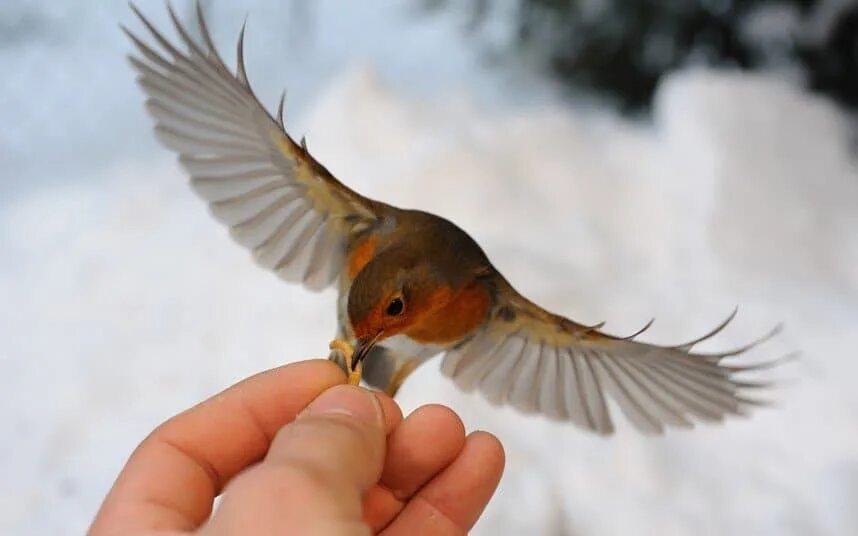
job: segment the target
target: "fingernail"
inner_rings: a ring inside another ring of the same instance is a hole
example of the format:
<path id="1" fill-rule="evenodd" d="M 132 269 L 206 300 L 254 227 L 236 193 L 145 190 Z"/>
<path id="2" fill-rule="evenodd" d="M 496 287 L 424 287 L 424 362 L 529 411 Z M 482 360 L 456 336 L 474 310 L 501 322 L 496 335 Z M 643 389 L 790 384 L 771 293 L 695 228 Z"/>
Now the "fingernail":
<path id="1" fill-rule="evenodd" d="M 324 392 L 312 402 L 305 410 L 305 414 L 317 415 L 324 414 L 341 414 L 348 415 L 361 421 L 376 426 L 381 426 L 384 421 L 379 401 L 371 393 L 358 387 L 346 385 L 340 385 L 331 388 Z"/>

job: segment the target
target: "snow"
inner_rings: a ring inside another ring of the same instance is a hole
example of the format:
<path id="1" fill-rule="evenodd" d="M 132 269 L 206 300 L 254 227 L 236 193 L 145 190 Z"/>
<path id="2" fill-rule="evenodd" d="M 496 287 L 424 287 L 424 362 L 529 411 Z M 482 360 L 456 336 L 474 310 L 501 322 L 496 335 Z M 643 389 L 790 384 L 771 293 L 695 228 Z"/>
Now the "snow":
<path id="1" fill-rule="evenodd" d="M 518 288 L 540 304 L 584 322 L 607 320 L 610 332 L 632 333 L 653 315 L 658 318 L 646 340 L 679 343 L 709 329 L 740 303 L 736 324 L 708 348 L 732 346 L 759 336 L 780 320 L 787 325 L 783 335 L 753 353 L 761 359 L 802 349 L 802 359 L 779 373 L 791 381 L 778 393 L 778 406 L 723 425 L 644 439 L 623 422 L 612 439 L 598 439 L 574 428 L 492 407 L 475 395 L 461 394 L 439 373 L 437 360 L 417 371 L 402 389 L 401 403 L 407 411 L 430 401 L 452 406 L 471 428 L 497 433 L 507 449 L 507 471 L 475 534 L 855 534 L 858 528 L 858 394 L 852 384 L 858 370 L 852 343 L 858 318 L 858 176 L 847 117 L 831 103 L 777 79 L 726 72 L 686 71 L 671 77 L 659 88 L 652 125 L 630 122 L 603 111 L 577 110 L 543 99 L 529 106 L 486 105 L 485 78 L 455 87 L 441 83 L 428 95 L 388 81 L 391 71 L 338 64 L 314 83 L 326 90 L 312 98 L 312 84 L 304 87 L 307 112 L 290 123 L 292 133 L 307 134 L 310 150 L 339 177 L 360 192 L 398 205 L 431 210 L 457 222 L 479 240 L 495 263 Z M 284 284 L 255 265 L 207 215 L 169 153 L 148 147 L 149 126 L 135 115 L 136 138 L 115 141 L 109 166 L 71 167 L 66 178 L 13 189 L 0 208 L 0 341 L 0 417 L 7 426 L 0 449 L 0 532 L 7 534 L 81 534 L 132 448 L 160 421 L 245 376 L 287 362 L 322 355 L 334 330 L 334 292 L 315 294 Z M 30 131 L 17 149 L 35 166 L 41 145 Z M 109 102 L 143 108 L 129 83 Z M 106 123 L 110 133 L 120 137 L 131 127 Z M 250 73 L 278 68 L 256 60 Z"/>

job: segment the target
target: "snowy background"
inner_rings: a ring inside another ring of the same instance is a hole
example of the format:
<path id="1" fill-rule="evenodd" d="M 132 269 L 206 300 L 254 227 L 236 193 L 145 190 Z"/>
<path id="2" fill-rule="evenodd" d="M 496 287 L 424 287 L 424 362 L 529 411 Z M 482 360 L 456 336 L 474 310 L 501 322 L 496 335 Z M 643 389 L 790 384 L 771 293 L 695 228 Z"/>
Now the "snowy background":
<path id="1" fill-rule="evenodd" d="M 570 107 L 534 76 L 486 67 L 453 15 L 422 19 L 402 1 L 327 2 L 274 4 L 250 0 L 217 4 L 210 14 L 216 39 L 226 51 L 248 12 L 247 67 L 260 95 L 269 103 L 288 85 L 287 124 L 338 177 L 368 196 L 445 215 L 471 232 L 511 281 L 536 302 L 585 322 L 608 321 L 607 330 L 626 334 L 656 316 L 648 341 L 679 342 L 705 332 L 740 303 L 738 321 L 707 348 L 727 347 L 753 338 L 783 320 L 785 333 L 753 354 L 762 359 L 801 349 L 804 357 L 781 372 L 793 381 L 779 393 L 779 407 L 722 425 L 644 439 L 622 422 L 615 438 L 600 440 L 574 428 L 493 408 L 474 395 L 459 394 L 431 362 L 404 385 L 400 400 L 406 411 L 428 402 L 447 403 L 461 414 L 469 428 L 495 432 L 507 446 L 508 466 L 499 492 L 475 530 L 476 534 L 858 534 L 858 355 L 858 167 L 850 118 L 829 101 L 767 76 L 695 70 L 675 74 L 660 85 L 651 122 L 633 122 L 596 107 Z M 334 330 L 334 292 L 315 294 L 284 284 L 256 266 L 194 198 L 172 155 L 156 146 L 125 56 L 129 48 L 116 26 L 120 20 L 137 28 L 124 2 L 70 3 L 45 0 L 3 2 L 0 11 L 0 260 L 0 423 L 0 534 L 81 534 L 132 448 L 162 420 L 252 373 L 290 361 L 323 355 Z M 161 0 L 138 3 L 162 28 L 167 21 Z"/>

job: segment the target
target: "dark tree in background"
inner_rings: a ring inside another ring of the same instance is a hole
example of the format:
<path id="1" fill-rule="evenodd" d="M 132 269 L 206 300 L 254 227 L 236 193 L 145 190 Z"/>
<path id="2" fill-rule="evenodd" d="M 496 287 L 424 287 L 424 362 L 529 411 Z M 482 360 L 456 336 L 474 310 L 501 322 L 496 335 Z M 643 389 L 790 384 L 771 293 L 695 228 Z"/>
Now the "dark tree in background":
<path id="1" fill-rule="evenodd" d="M 809 84 L 812 89 L 831 95 L 853 109 L 858 108 L 858 4 L 854 3 L 844 10 L 834 23 L 830 32 L 820 46 L 798 44 L 795 51 L 808 72 Z"/>
<path id="2" fill-rule="evenodd" d="M 543 65 L 565 88 L 590 90 L 615 100 L 628 112 L 648 107 L 661 75 L 684 66 L 704 64 L 754 70 L 763 69 L 800 70 L 810 88 L 832 96 L 849 107 L 858 108 L 858 0 L 512 0 L 505 2 L 470 0 L 472 28 L 477 30 L 491 17 L 510 17 L 513 28 L 509 43 Z M 423 0 L 424 8 L 437 9 L 453 6 L 452 0 Z"/>

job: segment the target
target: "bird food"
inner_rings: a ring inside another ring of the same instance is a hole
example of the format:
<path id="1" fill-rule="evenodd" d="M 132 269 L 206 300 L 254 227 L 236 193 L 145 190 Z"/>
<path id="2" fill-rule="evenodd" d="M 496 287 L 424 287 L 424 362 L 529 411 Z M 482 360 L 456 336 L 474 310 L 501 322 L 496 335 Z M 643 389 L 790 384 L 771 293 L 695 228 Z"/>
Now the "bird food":
<path id="1" fill-rule="evenodd" d="M 359 385 L 362 374 L 362 363 L 359 361 L 353 369 L 352 363 L 354 352 L 354 347 L 346 341 L 341 339 L 335 339 L 330 342 L 329 347 L 332 350 L 337 350 L 341 352 L 344 357 L 348 375 L 348 385 Z"/>

